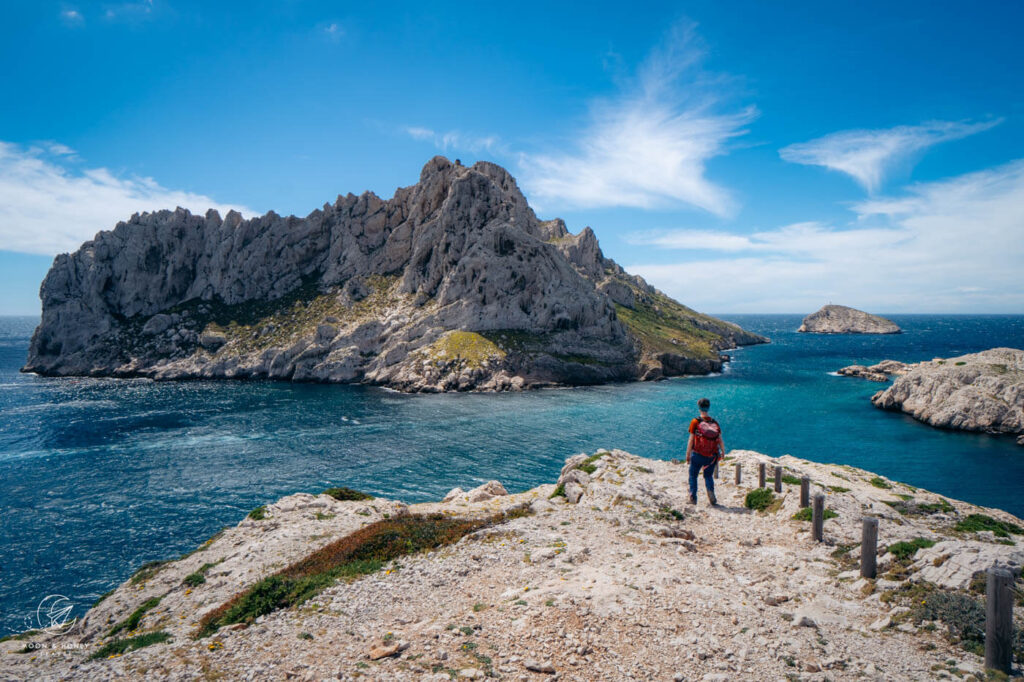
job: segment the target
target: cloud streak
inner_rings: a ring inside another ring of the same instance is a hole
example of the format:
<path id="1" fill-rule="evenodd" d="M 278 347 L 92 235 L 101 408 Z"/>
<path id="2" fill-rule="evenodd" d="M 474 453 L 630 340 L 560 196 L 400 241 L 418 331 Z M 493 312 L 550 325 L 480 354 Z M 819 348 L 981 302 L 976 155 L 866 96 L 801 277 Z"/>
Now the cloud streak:
<path id="1" fill-rule="evenodd" d="M 688 230 L 633 234 L 630 242 L 689 252 L 684 260 L 670 264 L 641 264 L 628 267 L 682 300 L 694 301 L 694 283 L 700 283 L 700 305 L 704 310 L 744 312 L 808 312 L 830 301 L 881 312 L 1024 312 L 1024 291 L 1019 268 L 1024 259 L 1024 158 L 995 168 L 941 181 L 910 186 L 899 196 L 867 200 L 853 206 L 855 219 L 843 229 L 819 223 L 801 223 L 746 235 Z"/>
<path id="2" fill-rule="evenodd" d="M 220 203 L 204 195 L 165 188 L 151 178 L 140 177 L 120 178 L 104 168 L 77 168 L 75 151 L 66 146 L 52 142 L 27 148 L 0 141 L 0 250 L 49 255 L 76 249 L 100 230 L 113 228 L 117 221 L 126 219 L 135 212 L 171 209 L 179 206 L 201 213 L 212 207 L 223 213 L 233 208 L 251 217 L 255 212 L 243 206 Z"/>
<path id="3" fill-rule="evenodd" d="M 494 135 L 482 136 L 469 134 L 454 130 L 443 132 L 437 132 L 428 128 L 416 126 L 408 126 L 402 129 L 404 133 L 416 140 L 429 142 L 438 149 L 445 152 L 456 150 L 462 150 L 474 153 L 493 152 L 501 148 L 499 137 Z"/>
<path id="4" fill-rule="evenodd" d="M 915 126 L 899 126 L 887 129 L 840 131 L 806 142 L 789 145 L 778 151 L 782 159 L 794 163 L 820 166 L 849 175 L 871 194 L 878 190 L 886 174 L 892 167 L 937 144 L 962 138 L 985 131 L 1001 123 L 1002 119 L 978 123 L 934 121 Z"/>
<path id="5" fill-rule="evenodd" d="M 521 178 L 531 200 L 547 209 L 626 207 L 648 209 L 688 205 L 722 216 L 732 215 L 738 203 L 728 190 L 705 177 L 707 160 L 726 153 L 730 139 L 746 134 L 744 127 L 758 115 L 753 106 L 723 113 L 713 87 L 724 82 L 699 70 L 703 54 L 691 23 L 680 23 L 670 33 L 663 45 L 649 55 L 630 82 L 625 83 L 616 97 L 592 103 L 589 122 L 570 145 L 571 151 L 520 155 Z"/>

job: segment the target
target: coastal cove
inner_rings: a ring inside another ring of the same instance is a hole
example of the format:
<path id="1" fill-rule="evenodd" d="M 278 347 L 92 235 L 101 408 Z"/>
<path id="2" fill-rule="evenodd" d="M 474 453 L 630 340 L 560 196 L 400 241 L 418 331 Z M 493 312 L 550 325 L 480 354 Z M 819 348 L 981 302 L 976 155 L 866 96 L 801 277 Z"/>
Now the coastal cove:
<path id="1" fill-rule="evenodd" d="M 857 466 L 939 493 L 1024 516 L 1024 451 L 1012 439 L 936 430 L 903 415 L 872 408 L 869 398 L 882 385 L 831 374 L 842 366 L 891 358 L 909 362 L 956 355 L 996 346 L 1024 346 L 1024 316 L 889 316 L 905 333 L 878 337 L 797 335 L 800 315 L 723 316 L 772 340 L 772 344 L 737 350 L 724 375 L 586 388 L 497 394 L 404 395 L 369 387 L 261 382 L 211 382 L 155 383 L 147 380 L 49 379 L 19 374 L 35 319 L 0 318 L 0 556 L 4 557 L 4 579 L 0 586 L 0 635 L 23 629 L 43 596 L 62 593 L 74 603 L 78 614 L 145 561 L 178 556 L 257 506 L 298 491 L 315 492 L 336 484 L 411 502 L 439 499 L 452 487 L 468 488 L 498 478 L 510 491 L 523 491 L 555 476 L 568 455 L 611 445 L 648 458 L 678 458 L 685 444 L 685 424 L 698 397 L 707 395 L 724 427 L 727 447 Z"/>

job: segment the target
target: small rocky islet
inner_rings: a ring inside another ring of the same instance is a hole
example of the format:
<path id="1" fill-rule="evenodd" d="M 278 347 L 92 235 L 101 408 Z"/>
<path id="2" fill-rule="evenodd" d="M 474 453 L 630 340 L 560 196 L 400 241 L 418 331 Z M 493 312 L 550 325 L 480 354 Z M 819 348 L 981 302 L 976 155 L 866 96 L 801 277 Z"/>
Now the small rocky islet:
<path id="1" fill-rule="evenodd" d="M 902 331 L 899 326 L 885 318 L 856 309 L 840 305 L 828 304 L 817 311 L 805 317 L 797 331 L 801 333 L 836 334 L 896 334 Z"/>
<path id="2" fill-rule="evenodd" d="M 941 428 L 987 433 L 1016 435 L 1018 445 L 1024 445 L 1024 350 L 1009 348 L 995 348 L 980 352 L 949 358 L 909 364 L 888 360 L 873 366 L 853 365 L 838 370 L 838 374 L 883 382 L 894 376 L 893 384 L 877 393 L 870 399 L 876 407 L 904 412 L 925 423 Z"/>
<path id="3" fill-rule="evenodd" d="M 848 466 L 732 450 L 721 466 L 718 508 L 686 505 L 685 467 L 614 450 L 568 458 L 557 481 L 510 495 L 498 481 L 453 491 L 440 502 L 408 505 L 339 488 L 316 495 L 301 492 L 267 504 L 179 559 L 148 564 L 101 600 L 70 628 L 23 634 L 0 642 L 4 673 L 12 679 L 67 680 L 160 679 L 400 680 L 499 679 L 623 680 L 844 679 L 985 679 L 981 647 L 983 571 L 997 564 L 1018 573 L 1024 560 L 1024 521 L 1001 511 L 953 500 Z M 860 578 L 858 570 L 861 518 L 867 514 L 879 519 L 878 578 Z M 811 493 L 826 495 L 825 543 L 813 543 L 799 493 L 803 475 L 811 479 Z M 780 494 L 765 488 L 759 504 L 751 504 L 761 463 L 784 468 Z M 1017 608 L 1015 656 L 1024 656 L 1022 610 Z M 385 552 L 396 532 L 410 552 Z"/>
<path id="4" fill-rule="evenodd" d="M 590 227 L 571 235 L 562 220 L 538 220 L 508 171 L 486 161 L 467 167 L 439 156 L 424 165 L 417 185 L 398 189 L 388 201 L 369 193 L 343 196 L 302 218 L 271 213 L 245 221 L 239 213 L 194 215 L 183 209 L 137 214 L 82 245 L 76 253 L 57 256 L 41 287 L 42 313 L 23 371 L 53 376 L 139 376 L 157 379 L 265 379 L 377 384 L 404 391 L 503 390 L 552 385 L 575 385 L 709 373 L 721 369 L 725 349 L 768 341 L 733 324 L 690 310 L 604 256 Z"/>

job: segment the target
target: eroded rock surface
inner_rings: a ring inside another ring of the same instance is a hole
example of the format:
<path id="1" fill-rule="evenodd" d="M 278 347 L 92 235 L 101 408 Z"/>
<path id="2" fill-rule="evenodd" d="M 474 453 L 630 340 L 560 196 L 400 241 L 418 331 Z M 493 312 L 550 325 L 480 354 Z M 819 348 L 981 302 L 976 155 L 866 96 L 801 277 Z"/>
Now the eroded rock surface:
<path id="1" fill-rule="evenodd" d="M 85 243 L 77 252 L 58 256 L 41 287 L 43 314 L 23 370 L 48 375 L 142 376 L 163 379 L 196 378 L 263 378 L 302 381 L 365 382 L 409 391 L 504 390 L 551 384 L 582 384 L 711 372 L 721 368 L 721 349 L 767 340 L 684 307 L 604 257 L 590 228 L 571 235 L 561 220 L 539 221 L 507 171 L 486 161 L 467 168 L 437 156 L 424 166 L 418 183 L 384 201 L 371 193 L 344 196 L 303 218 L 272 213 L 246 221 L 238 213 L 194 215 L 183 209 L 137 215 Z"/>
<path id="2" fill-rule="evenodd" d="M 887 381 L 894 376 L 900 376 L 907 373 L 915 365 L 892 360 L 885 360 L 872 366 L 858 365 L 852 365 L 838 369 L 837 374 L 844 376 L 857 377 L 866 379 L 871 381 L 882 382 Z"/>
<path id="3" fill-rule="evenodd" d="M 872 397 L 872 404 L 884 409 L 900 410 L 935 427 L 994 433 L 1024 434 L 1024 351 L 1010 348 L 996 348 L 981 352 L 947 359 L 937 359 L 915 365 L 905 374 L 897 378 L 891 386 Z M 1024 444 L 1019 437 L 1018 444 Z"/>
<path id="4" fill-rule="evenodd" d="M 798 332 L 833 334 L 889 334 L 900 333 L 901 329 L 895 324 L 885 318 L 845 306 L 829 304 L 825 306 L 818 311 L 804 318 Z"/>
<path id="5" fill-rule="evenodd" d="M 485 494 L 474 500 L 458 492 L 446 502 L 407 505 L 387 500 L 338 501 L 326 495 L 293 494 L 267 506 L 262 520 L 247 519 L 211 539 L 189 556 L 141 571 L 104 599 L 70 630 L 48 631 L 0 643 L 3 679 L 103 680 L 126 679 L 391 680 L 528 679 L 557 673 L 562 680 L 652 680 L 845 679 L 926 680 L 971 674 L 983 680 L 982 659 L 946 635 L 949 624 L 918 613 L 933 594 L 978 600 L 977 573 L 997 564 L 1021 572 L 1024 521 L 1003 512 L 949 499 L 862 470 L 740 450 L 728 453 L 718 483 L 719 508 L 686 504 L 686 467 L 613 450 L 569 459 L 559 479 L 580 487 L 576 505 L 557 495 L 554 482 L 506 495 L 498 482 L 466 481 L 465 487 Z M 266 577 L 381 520 L 416 515 L 463 519 L 487 517 L 514 509 L 529 509 L 436 550 L 407 555 L 355 580 L 338 580 L 305 602 L 194 638 L 204 616 Z M 742 506 L 760 464 L 784 467 L 783 492 L 767 510 L 755 513 Z M 809 476 L 812 494 L 826 494 L 825 543 L 812 542 L 809 522 L 799 519 L 799 486 L 784 481 Z M 879 518 L 878 580 L 860 579 L 857 569 L 862 516 Z M 111 658 L 90 659 L 105 643 L 161 632 L 171 639 Z M 1010 530 L 1004 537 L 964 529 L 960 524 L 978 513 Z M 155 602 L 127 632 L 109 633 L 143 605 Z M 733 484 L 736 466 L 742 468 L 743 484 Z"/>

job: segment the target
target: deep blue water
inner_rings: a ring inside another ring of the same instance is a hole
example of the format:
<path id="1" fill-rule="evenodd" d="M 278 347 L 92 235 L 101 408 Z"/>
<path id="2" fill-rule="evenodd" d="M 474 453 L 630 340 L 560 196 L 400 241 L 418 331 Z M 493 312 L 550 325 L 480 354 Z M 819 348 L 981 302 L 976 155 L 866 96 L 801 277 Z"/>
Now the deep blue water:
<path id="1" fill-rule="evenodd" d="M 895 336 L 823 336 L 794 334 L 801 316 L 727 316 L 747 328 L 771 337 L 773 344 L 738 350 L 723 376 L 588 388 L 493 395 L 402 395 L 368 387 L 216 382 L 156 383 L 144 380 L 49 379 L 19 374 L 35 319 L 0 317 L 0 634 L 22 629 L 43 596 L 65 594 L 81 614 L 97 596 L 125 579 L 144 561 L 173 557 L 196 546 L 223 526 L 237 523 L 251 508 L 296 491 L 318 492 L 329 485 L 343 485 L 411 502 L 437 498 L 456 485 L 467 488 L 494 477 L 516 492 L 554 479 L 564 459 L 572 453 L 616 446 L 647 457 L 678 457 L 685 444 L 685 427 L 698 398 L 706 395 L 723 426 L 726 446 L 860 466 L 940 493 L 1024 515 L 1024 450 L 1008 438 L 940 431 L 898 414 L 879 411 L 867 401 L 880 384 L 828 374 L 841 366 L 891 358 L 910 361 L 950 356 L 997 346 L 1024 347 L 1024 316 L 889 316 L 907 331 Z"/>

